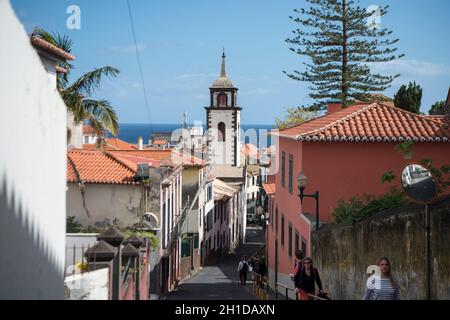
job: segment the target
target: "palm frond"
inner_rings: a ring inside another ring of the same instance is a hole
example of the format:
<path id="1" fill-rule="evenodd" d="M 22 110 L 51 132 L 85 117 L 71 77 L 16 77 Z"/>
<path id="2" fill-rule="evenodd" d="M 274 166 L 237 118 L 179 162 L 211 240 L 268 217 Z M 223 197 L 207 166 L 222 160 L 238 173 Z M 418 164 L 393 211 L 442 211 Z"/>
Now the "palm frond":
<path id="1" fill-rule="evenodd" d="M 91 96 L 95 90 L 100 87 L 101 82 L 103 76 L 111 77 L 115 77 L 121 72 L 117 69 L 109 66 L 98 68 L 83 75 L 68 88 L 70 90 L 75 92 L 76 90 L 80 95 L 87 96 Z"/>
<path id="2" fill-rule="evenodd" d="M 60 91 L 61 96 L 69 111 L 73 113 L 74 117 L 74 121 L 77 125 L 88 118 L 88 114 L 84 108 L 83 103 L 83 98 L 78 92 L 67 89 L 63 89 L 65 90 Z"/>
<path id="3" fill-rule="evenodd" d="M 102 100 L 84 99 L 82 102 L 83 108 L 88 115 L 88 119 L 86 120 L 91 120 L 94 127 L 103 128 L 109 131 L 114 135 L 117 135 L 119 129 L 118 118 L 113 108 L 108 101 Z"/>

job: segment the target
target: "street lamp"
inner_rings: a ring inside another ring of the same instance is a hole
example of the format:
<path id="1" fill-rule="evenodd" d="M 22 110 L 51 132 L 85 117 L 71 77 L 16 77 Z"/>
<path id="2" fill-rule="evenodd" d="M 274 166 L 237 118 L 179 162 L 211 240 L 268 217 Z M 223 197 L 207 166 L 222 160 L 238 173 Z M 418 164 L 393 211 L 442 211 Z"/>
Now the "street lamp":
<path id="1" fill-rule="evenodd" d="M 306 197 L 310 197 L 315 199 L 316 201 L 316 230 L 320 229 L 319 228 L 319 191 L 317 191 L 313 194 L 305 194 L 304 191 L 306 187 L 308 179 L 306 175 L 302 172 L 296 178 L 299 191 L 299 195 L 298 195 L 301 201 L 302 204 L 303 202 L 303 198 Z"/>

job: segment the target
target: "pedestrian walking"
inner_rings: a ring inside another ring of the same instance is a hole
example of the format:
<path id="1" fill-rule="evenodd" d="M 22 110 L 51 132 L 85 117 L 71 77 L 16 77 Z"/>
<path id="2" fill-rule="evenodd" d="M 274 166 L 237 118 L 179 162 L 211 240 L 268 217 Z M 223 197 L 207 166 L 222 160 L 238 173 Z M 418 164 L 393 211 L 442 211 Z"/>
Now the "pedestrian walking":
<path id="1" fill-rule="evenodd" d="M 388 258 L 382 256 L 377 262 L 377 264 L 380 269 L 380 276 L 372 276 L 372 279 L 366 283 L 366 287 L 364 293 L 363 300 L 399 300 L 399 287 L 397 282 L 392 275 L 391 268 L 391 264 Z"/>
<path id="2" fill-rule="evenodd" d="M 238 271 L 240 275 L 240 279 L 241 285 L 246 285 L 246 282 L 248 270 L 249 269 L 247 260 L 245 256 L 244 255 L 241 259 L 241 260 L 238 265 Z"/>
<path id="3" fill-rule="evenodd" d="M 300 290 L 300 272 L 302 269 L 302 262 L 303 254 L 301 250 L 297 250 L 295 253 L 295 260 L 293 278 L 295 289 L 298 296 L 299 298 Z"/>
<path id="4" fill-rule="evenodd" d="M 324 294 L 321 281 L 318 270 L 313 266 L 313 262 L 311 258 L 308 257 L 302 260 L 299 278 L 299 283 L 295 286 L 299 285 L 298 293 L 300 294 L 300 300 L 309 300 L 310 298 L 308 294 L 316 296 L 316 283 L 319 290 L 319 294 L 322 295 Z"/>
<path id="5" fill-rule="evenodd" d="M 265 259 L 264 258 L 260 258 L 258 265 L 258 272 L 261 277 L 263 277 L 267 276 L 267 268 L 265 263 Z"/>

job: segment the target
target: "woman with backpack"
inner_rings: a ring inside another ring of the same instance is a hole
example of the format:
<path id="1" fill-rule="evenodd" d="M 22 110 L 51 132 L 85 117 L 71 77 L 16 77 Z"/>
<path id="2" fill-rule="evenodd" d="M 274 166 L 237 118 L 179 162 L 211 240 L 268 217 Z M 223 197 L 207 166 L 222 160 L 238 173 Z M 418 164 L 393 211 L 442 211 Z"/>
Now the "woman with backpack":
<path id="1" fill-rule="evenodd" d="M 309 300 L 310 298 L 308 294 L 312 295 L 316 295 L 316 290 L 315 285 L 317 284 L 319 290 L 319 294 L 322 295 L 323 293 L 323 289 L 320 277 L 317 269 L 313 265 L 312 258 L 308 257 L 303 259 L 299 272 L 298 281 L 299 281 L 298 285 L 299 287 L 297 291 L 300 295 L 300 300 Z M 297 282 L 296 287 L 297 289 Z"/>
<path id="2" fill-rule="evenodd" d="M 247 260 L 245 256 L 244 255 L 241 259 L 241 260 L 238 265 L 238 271 L 240 275 L 240 281 L 241 285 L 246 285 L 246 282 L 248 270 L 249 268 Z"/>

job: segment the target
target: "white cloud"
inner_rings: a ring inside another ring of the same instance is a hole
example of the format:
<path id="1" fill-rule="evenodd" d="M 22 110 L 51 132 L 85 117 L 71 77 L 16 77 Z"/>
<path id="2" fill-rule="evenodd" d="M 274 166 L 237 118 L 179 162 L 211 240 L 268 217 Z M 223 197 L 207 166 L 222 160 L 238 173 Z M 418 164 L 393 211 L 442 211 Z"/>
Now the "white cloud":
<path id="1" fill-rule="evenodd" d="M 112 46 L 108 49 L 111 49 L 109 50 L 115 53 L 133 53 L 136 51 L 136 47 L 139 52 L 143 52 L 146 48 L 146 45 L 142 44 L 138 44 L 137 46 L 135 45 L 128 45 Z"/>
<path id="2" fill-rule="evenodd" d="M 180 80 L 196 79 L 201 78 L 209 78 L 216 77 L 219 75 L 215 74 L 197 73 L 195 74 L 182 74 L 175 77 L 175 79 Z"/>
<path id="3" fill-rule="evenodd" d="M 251 90 L 242 92 L 242 95 L 248 95 L 246 96 L 253 95 L 266 95 L 272 93 L 272 90 L 265 88 L 256 88 Z"/>
<path id="4" fill-rule="evenodd" d="M 432 77 L 450 75 L 450 66 L 443 64 L 438 64 L 430 62 L 410 59 L 401 59 L 383 63 L 375 63 L 371 65 L 373 71 L 376 72 L 392 74 L 400 74 L 404 77 Z"/>

